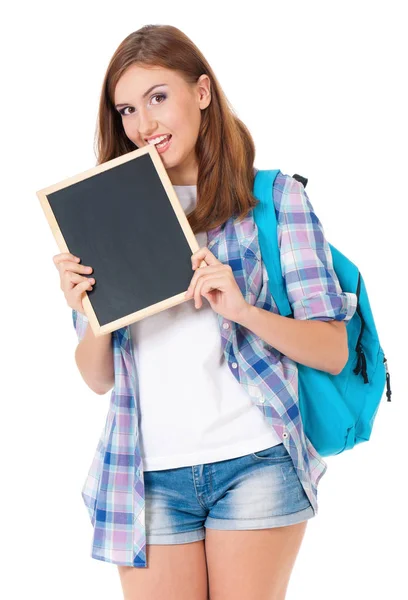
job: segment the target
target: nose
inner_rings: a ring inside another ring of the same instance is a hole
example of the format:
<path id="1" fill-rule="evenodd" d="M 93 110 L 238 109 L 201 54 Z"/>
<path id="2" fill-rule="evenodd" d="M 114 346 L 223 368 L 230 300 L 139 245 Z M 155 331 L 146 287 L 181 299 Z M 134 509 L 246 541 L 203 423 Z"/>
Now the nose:
<path id="1" fill-rule="evenodd" d="M 152 136 L 157 128 L 157 123 L 148 115 L 148 111 L 142 109 L 139 114 L 139 134 L 143 141 L 147 137 Z"/>

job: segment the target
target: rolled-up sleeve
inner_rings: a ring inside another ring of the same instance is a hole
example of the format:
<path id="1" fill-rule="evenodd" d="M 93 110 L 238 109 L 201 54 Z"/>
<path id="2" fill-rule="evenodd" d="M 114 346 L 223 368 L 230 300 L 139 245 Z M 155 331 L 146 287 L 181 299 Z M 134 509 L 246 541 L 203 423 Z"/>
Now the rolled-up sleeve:
<path id="1" fill-rule="evenodd" d="M 78 343 L 82 340 L 84 336 L 86 331 L 87 325 L 89 321 L 87 317 L 81 313 L 73 309 L 72 314 L 73 323 L 78 339 Z"/>
<path id="2" fill-rule="evenodd" d="M 288 298 L 292 308 L 295 319 L 335 320 L 348 322 L 355 313 L 357 305 L 357 294 L 342 291 L 339 281 L 333 266 L 332 254 L 321 223 L 315 213 L 303 185 L 292 177 L 286 175 L 286 181 L 278 195 L 277 209 L 278 227 L 278 241 L 280 249 L 281 267 L 286 286 Z"/>

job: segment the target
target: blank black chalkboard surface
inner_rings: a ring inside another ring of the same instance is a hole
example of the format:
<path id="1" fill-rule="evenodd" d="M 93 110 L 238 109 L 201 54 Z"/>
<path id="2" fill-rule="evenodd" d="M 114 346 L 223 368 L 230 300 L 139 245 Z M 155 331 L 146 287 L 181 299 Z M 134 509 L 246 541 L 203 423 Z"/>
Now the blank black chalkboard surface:
<path id="1" fill-rule="evenodd" d="M 96 278 L 93 290 L 86 292 L 83 298 L 84 311 L 96 337 L 108 333 L 188 300 L 184 296 L 193 275 L 191 255 L 198 250 L 199 246 L 158 152 L 154 146 L 149 145 L 104 163 L 63 181 L 36 192 L 60 251 L 80 256 L 81 264 L 92 266 L 93 272 L 88 276 Z M 207 266 L 203 260 L 199 267 Z"/>

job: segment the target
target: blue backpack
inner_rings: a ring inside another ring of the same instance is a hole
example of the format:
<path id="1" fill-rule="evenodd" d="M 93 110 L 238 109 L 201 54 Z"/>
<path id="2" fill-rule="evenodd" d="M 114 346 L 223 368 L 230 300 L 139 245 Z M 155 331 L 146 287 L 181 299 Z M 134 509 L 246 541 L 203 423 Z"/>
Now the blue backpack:
<path id="1" fill-rule="evenodd" d="M 358 301 L 356 312 L 347 324 L 349 359 L 341 373 L 334 375 L 298 363 L 299 393 L 299 407 L 306 436 L 321 456 L 335 455 L 352 448 L 357 444 L 369 440 L 376 414 L 387 382 L 387 401 L 391 401 L 390 377 L 384 352 L 380 344 L 364 281 L 357 267 L 329 243 L 333 259 L 333 266 L 343 292 L 356 293 Z M 287 296 L 285 282 L 282 274 L 277 234 L 271 235 L 277 228 L 276 208 L 273 199 L 273 183 L 280 170 L 259 170 L 255 177 L 253 194 L 260 201 L 254 209 L 254 216 L 258 229 L 261 254 L 269 276 L 269 288 L 281 315 L 293 318 L 293 313 Z M 297 175 L 292 175 L 306 187 L 307 179 Z"/>

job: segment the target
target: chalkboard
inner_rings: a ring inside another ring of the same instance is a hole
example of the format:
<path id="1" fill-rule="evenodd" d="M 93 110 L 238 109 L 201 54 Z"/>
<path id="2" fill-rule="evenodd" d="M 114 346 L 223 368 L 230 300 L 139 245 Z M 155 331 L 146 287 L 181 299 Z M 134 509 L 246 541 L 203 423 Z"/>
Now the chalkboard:
<path id="1" fill-rule="evenodd" d="M 79 257 L 82 264 L 92 266 L 93 272 L 88 276 L 96 278 L 93 290 L 86 292 L 83 301 L 84 311 L 96 336 L 108 333 L 188 300 L 184 296 L 193 276 L 191 255 L 198 250 L 199 246 L 158 152 L 154 146 L 149 145 L 104 163 L 63 181 L 36 192 L 59 248 L 60 252 L 69 252 Z M 207 265 L 203 260 L 199 267 Z"/>

